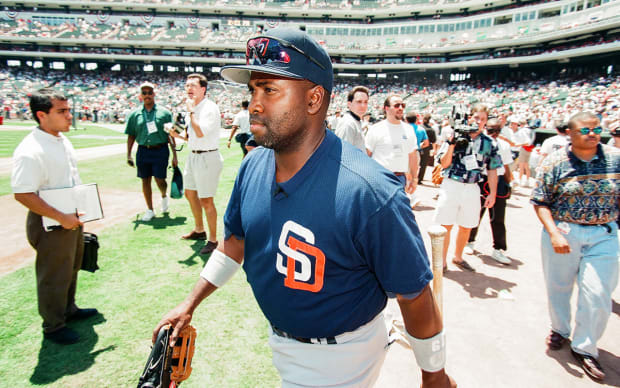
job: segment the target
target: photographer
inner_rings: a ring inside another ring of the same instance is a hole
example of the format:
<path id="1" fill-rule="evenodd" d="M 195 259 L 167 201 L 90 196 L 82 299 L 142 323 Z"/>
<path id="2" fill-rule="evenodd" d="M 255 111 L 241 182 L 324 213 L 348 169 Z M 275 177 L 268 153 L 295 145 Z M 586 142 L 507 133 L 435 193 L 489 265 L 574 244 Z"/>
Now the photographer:
<path id="1" fill-rule="evenodd" d="M 488 109 L 485 105 L 477 104 L 472 109 L 472 116 L 475 126 L 455 125 L 455 134 L 450 140 L 444 143 L 438 153 L 438 162 L 442 165 L 444 179 L 440 189 L 440 193 L 433 221 L 447 228 L 447 234 L 444 240 L 443 263 L 445 271 L 447 267 L 446 257 L 449 246 L 451 229 L 454 224 L 458 224 L 459 228 L 456 240 L 455 255 L 452 262 L 462 270 L 475 271 L 462 257 L 464 247 L 469 237 L 470 230 L 478 225 L 480 208 L 480 190 L 477 183 L 482 180 L 482 170 L 487 169 L 489 192 L 483 207 L 492 208 L 495 204 L 497 184 L 497 169 L 503 165 L 496 146 L 491 138 L 482 133 L 488 117 Z"/>
<path id="2" fill-rule="evenodd" d="M 504 255 L 507 248 L 506 238 L 505 215 L 507 200 L 510 195 L 510 183 L 512 179 L 512 175 L 509 166 L 513 161 L 512 153 L 509 144 L 503 140 L 498 138 L 501 128 L 500 122 L 496 118 L 492 118 L 487 121 L 486 130 L 487 135 L 495 140 L 502 162 L 503 166 L 497 169 L 498 178 L 496 200 L 494 206 L 489 209 L 489 218 L 493 239 L 493 251 L 490 257 L 498 262 L 505 265 L 509 265 L 512 261 Z M 485 172 L 483 170 L 483 179 L 479 184 L 481 192 L 481 202 L 480 221 L 485 213 L 484 201 L 489 192 L 489 183 Z M 470 254 L 473 253 L 473 247 L 479 227 L 476 227 L 471 230 L 468 244 L 463 251 Z"/>

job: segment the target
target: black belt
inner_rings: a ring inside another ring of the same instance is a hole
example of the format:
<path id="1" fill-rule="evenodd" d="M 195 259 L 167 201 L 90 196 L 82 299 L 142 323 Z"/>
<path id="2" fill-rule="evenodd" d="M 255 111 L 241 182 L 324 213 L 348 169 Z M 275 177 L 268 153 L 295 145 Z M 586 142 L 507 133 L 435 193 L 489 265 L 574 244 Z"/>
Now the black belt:
<path id="1" fill-rule="evenodd" d="M 310 344 L 337 344 L 335 337 L 317 338 L 306 338 L 294 336 L 287 333 L 279 329 L 272 325 L 271 326 L 274 334 L 280 337 L 288 338 L 293 339 L 299 342 Z"/>
<path id="2" fill-rule="evenodd" d="M 403 172 L 394 172 L 392 173 L 396 176 L 403 176 L 406 174 Z"/>
<path id="3" fill-rule="evenodd" d="M 192 153 L 199 154 L 213 152 L 219 150 L 217 149 L 212 149 L 210 150 L 191 150 Z"/>
<path id="4" fill-rule="evenodd" d="M 147 149 L 157 149 L 161 148 L 166 145 L 168 144 L 166 143 L 160 143 L 162 144 L 150 145 L 140 145 L 140 147 L 143 147 Z"/>

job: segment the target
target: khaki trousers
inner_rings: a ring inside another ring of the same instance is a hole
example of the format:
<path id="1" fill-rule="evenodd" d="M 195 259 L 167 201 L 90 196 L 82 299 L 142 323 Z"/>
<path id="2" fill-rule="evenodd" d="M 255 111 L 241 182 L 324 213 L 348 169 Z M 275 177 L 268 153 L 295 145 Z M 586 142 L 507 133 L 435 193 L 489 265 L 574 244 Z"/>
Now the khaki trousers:
<path id="1" fill-rule="evenodd" d="M 38 311 L 43 320 L 43 332 L 52 332 L 64 327 L 67 315 L 76 311 L 75 296 L 78 272 L 81 266 L 84 248 L 83 232 L 81 227 L 75 230 L 60 229 L 47 232 L 43 229 L 41 216 L 29 211 L 26 224 L 27 237 L 30 244 L 36 251 L 36 258 L 35 269 L 37 281 Z"/>

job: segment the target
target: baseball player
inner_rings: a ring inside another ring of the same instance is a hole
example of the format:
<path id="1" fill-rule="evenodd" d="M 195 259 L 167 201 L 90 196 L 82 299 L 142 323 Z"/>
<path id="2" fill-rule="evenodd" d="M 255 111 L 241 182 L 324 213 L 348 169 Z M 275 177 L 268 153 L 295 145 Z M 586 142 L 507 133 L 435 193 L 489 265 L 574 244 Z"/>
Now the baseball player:
<path id="1" fill-rule="evenodd" d="M 329 56 L 311 37 L 299 30 L 276 28 L 247 42 L 247 65 L 225 66 L 220 73 L 228 80 L 248 84 L 251 95 L 249 110 L 251 130 L 260 147 L 249 153 L 241 165 L 224 218 L 225 238 L 208 261 L 193 291 L 182 303 L 166 315 L 154 330 L 154 339 L 162 325 L 171 324 L 174 328 L 172 339 L 191 321 L 193 312 L 204 298 L 226 283 L 242 265 L 260 307 L 271 326 L 269 342 L 273 355 L 273 362 L 281 377 L 283 387 L 371 387 L 377 379 L 389 345 L 387 331 L 381 313 L 390 297 L 397 297 L 405 323 L 406 333 L 422 371 L 422 387 L 456 387 L 455 382 L 445 374 L 445 340 L 440 314 L 429 287 L 432 276 L 421 235 L 400 182 L 387 170 L 326 129 L 325 120 L 333 84 L 333 72 Z"/>

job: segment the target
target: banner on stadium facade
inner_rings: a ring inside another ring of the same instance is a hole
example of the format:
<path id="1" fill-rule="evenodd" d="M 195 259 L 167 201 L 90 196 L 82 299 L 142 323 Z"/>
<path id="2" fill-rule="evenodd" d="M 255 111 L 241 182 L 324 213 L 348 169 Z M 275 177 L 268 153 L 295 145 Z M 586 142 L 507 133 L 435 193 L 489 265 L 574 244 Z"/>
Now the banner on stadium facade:
<path id="1" fill-rule="evenodd" d="M 97 13 L 97 18 L 100 23 L 105 24 L 110 18 L 110 14 L 101 10 L 100 9 Z"/>
<path id="2" fill-rule="evenodd" d="M 153 22 L 154 18 L 154 16 L 150 14 L 144 14 L 142 15 L 141 16 L 142 20 L 147 24 L 149 24 Z"/>
<path id="3" fill-rule="evenodd" d="M 188 22 L 191 27 L 196 27 L 198 24 L 200 20 L 200 18 L 196 16 L 188 16 L 187 19 Z"/>

